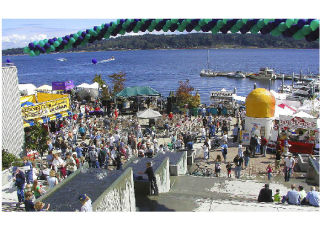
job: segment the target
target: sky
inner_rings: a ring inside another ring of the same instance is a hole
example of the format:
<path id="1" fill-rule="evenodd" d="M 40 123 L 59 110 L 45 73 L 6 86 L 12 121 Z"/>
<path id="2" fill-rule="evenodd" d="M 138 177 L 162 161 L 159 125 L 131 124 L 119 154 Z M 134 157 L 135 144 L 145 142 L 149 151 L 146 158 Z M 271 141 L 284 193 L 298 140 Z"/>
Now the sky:
<path id="1" fill-rule="evenodd" d="M 19 47 L 24 47 L 30 42 L 37 40 L 47 39 L 55 37 L 59 37 L 64 36 L 68 34 L 75 33 L 80 30 L 88 29 L 100 25 L 104 23 L 108 23 L 116 19 L 2 19 L 2 49 L 14 48 Z"/>

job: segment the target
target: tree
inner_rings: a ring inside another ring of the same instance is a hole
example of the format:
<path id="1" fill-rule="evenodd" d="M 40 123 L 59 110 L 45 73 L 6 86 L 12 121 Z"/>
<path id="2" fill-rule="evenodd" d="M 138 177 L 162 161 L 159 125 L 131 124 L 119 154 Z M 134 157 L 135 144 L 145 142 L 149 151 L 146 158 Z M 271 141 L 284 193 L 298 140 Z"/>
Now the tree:
<path id="1" fill-rule="evenodd" d="M 44 126 L 42 125 L 37 122 L 32 126 L 31 126 L 29 132 L 28 130 L 28 134 L 25 134 L 26 138 L 25 140 L 26 144 L 26 148 L 30 148 L 30 149 L 38 151 L 42 157 L 44 153 L 48 148 L 47 141 L 49 140 L 49 136 L 48 129 Z"/>
<path id="2" fill-rule="evenodd" d="M 109 75 L 109 78 L 111 78 L 112 84 L 112 92 L 111 94 L 113 97 L 122 90 L 124 89 L 124 84 L 126 80 L 126 74 L 122 72 L 118 72 L 120 73 L 115 73 L 111 75 Z"/>
<path id="3" fill-rule="evenodd" d="M 4 170 L 8 168 L 12 165 L 17 166 L 21 166 L 22 159 L 18 158 L 14 155 L 3 149 L 2 150 L 2 170 Z M 20 161 L 20 165 L 19 163 Z"/>
<path id="4" fill-rule="evenodd" d="M 110 99 L 109 87 L 108 86 L 104 80 L 102 79 L 101 75 L 98 75 L 96 74 L 93 80 L 93 82 L 97 82 L 99 85 L 99 86 L 102 90 L 102 100 L 106 100 Z"/>
<path id="5" fill-rule="evenodd" d="M 176 96 L 178 105 L 182 108 L 184 108 L 186 104 L 187 106 L 188 104 L 188 108 L 194 108 L 199 106 L 200 102 L 200 98 L 198 94 L 197 94 L 193 96 L 192 93 L 194 90 L 193 86 L 191 86 L 189 80 L 185 80 L 187 81 L 179 81 L 179 86 L 176 92 Z"/>

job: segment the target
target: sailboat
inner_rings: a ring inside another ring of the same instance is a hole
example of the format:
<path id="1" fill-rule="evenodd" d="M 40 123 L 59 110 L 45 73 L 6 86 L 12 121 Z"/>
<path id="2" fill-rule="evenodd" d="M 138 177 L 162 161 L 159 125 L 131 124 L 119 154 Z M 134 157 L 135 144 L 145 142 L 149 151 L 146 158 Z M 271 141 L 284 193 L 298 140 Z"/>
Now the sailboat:
<path id="1" fill-rule="evenodd" d="M 213 77 L 217 76 L 217 72 L 214 71 L 209 68 L 209 50 L 208 48 L 207 57 L 207 69 L 202 69 L 200 73 L 200 76 L 203 77 Z"/>

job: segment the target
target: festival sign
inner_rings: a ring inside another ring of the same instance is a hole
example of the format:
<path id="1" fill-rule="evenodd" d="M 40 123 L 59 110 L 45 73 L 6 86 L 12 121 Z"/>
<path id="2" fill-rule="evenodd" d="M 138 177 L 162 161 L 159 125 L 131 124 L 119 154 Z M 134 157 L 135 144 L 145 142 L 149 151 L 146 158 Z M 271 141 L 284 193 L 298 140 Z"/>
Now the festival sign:
<path id="1" fill-rule="evenodd" d="M 74 85 L 72 80 L 68 81 L 62 82 L 52 82 L 52 90 L 70 90 L 74 88 Z"/>
<path id="2" fill-rule="evenodd" d="M 50 115 L 61 112 L 61 111 L 65 111 L 70 109 L 70 104 L 68 96 L 67 98 L 63 98 L 45 102 L 37 104 L 38 105 L 27 107 L 25 107 L 21 109 L 22 115 L 25 120 L 27 120 L 44 117 Z"/>
<path id="3" fill-rule="evenodd" d="M 233 92 L 221 91 L 212 91 L 211 93 L 211 97 L 232 97 Z"/>
<path id="4" fill-rule="evenodd" d="M 317 128 L 317 123 L 311 119 L 309 120 L 298 117 L 293 117 L 295 118 L 287 118 L 281 119 L 281 117 L 279 121 L 281 129 L 282 128 L 284 127 L 293 128 L 300 128 L 305 129 L 316 130 Z"/>

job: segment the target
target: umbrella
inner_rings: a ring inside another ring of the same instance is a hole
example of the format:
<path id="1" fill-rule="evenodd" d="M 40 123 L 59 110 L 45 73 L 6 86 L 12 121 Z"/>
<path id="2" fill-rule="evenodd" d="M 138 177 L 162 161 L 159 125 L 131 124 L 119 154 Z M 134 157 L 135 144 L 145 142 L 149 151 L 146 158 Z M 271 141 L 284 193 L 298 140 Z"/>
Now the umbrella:
<path id="1" fill-rule="evenodd" d="M 163 116 L 160 113 L 151 109 L 146 109 L 146 110 L 138 112 L 137 115 L 138 118 L 149 119 L 157 118 Z"/>
<path id="2" fill-rule="evenodd" d="M 35 105 L 31 102 L 27 101 L 23 103 L 22 102 L 21 107 L 33 106 Z"/>

